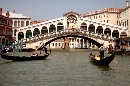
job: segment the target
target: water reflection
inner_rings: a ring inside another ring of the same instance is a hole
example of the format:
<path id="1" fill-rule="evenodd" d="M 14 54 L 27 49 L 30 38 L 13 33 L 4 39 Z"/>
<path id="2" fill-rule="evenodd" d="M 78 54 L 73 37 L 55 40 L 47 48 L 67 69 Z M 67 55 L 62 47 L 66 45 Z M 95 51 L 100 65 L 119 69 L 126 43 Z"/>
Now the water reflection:
<path id="1" fill-rule="evenodd" d="M 111 66 L 97 66 L 101 71 L 105 71 L 114 70 Z"/>

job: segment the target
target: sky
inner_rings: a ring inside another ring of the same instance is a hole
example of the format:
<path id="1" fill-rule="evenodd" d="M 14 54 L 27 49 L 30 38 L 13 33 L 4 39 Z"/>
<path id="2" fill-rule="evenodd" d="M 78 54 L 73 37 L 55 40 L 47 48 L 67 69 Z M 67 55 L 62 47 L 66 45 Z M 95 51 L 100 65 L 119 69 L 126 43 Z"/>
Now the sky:
<path id="1" fill-rule="evenodd" d="M 126 0 L 0 0 L 0 8 L 2 8 L 4 14 L 7 11 L 13 12 L 14 9 L 18 14 L 23 14 L 25 16 L 30 17 L 32 21 L 37 20 L 49 20 L 59 18 L 63 16 L 63 14 L 68 13 L 66 12 L 74 11 L 79 13 L 82 14 L 98 10 L 106 8 L 125 8 L 126 6 Z"/>

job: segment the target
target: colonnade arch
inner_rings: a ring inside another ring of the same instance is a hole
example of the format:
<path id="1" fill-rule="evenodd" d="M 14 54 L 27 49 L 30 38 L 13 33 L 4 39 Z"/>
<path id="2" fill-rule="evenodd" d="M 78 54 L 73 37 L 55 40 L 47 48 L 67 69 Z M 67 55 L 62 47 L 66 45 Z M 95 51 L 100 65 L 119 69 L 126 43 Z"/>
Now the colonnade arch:
<path id="1" fill-rule="evenodd" d="M 98 26 L 96 30 L 96 33 L 100 33 L 101 34 L 102 33 L 103 35 L 103 30 L 102 26 Z"/>
<path id="2" fill-rule="evenodd" d="M 113 30 L 112 34 L 112 38 L 113 37 L 119 38 L 119 31 L 117 30 Z"/>
<path id="3" fill-rule="evenodd" d="M 35 36 L 39 34 L 40 34 L 40 30 L 37 28 L 35 28 L 33 32 L 33 36 Z"/>
<path id="4" fill-rule="evenodd" d="M 49 33 L 50 33 L 54 31 L 56 31 L 56 29 L 55 25 L 51 24 L 49 28 Z"/>
<path id="5" fill-rule="evenodd" d="M 95 26 L 92 24 L 90 24 L 88 28 L 89 33 L 90 32 L 94 32 L 95 34 Z"/>
<path id="6" fill-rule="evenodd" d="M 32 33 L 31 30 L 27 30 L 26 33 L 26 38 L 28 38 L 32 37 Z"/>
<path id="7" fill-rule="evenodd" d="M 111 36 L 111 32 L 110 28 L 106 28 L 104 31 L 104 34 L 109 35 Z"/>
<path id="8" fill-rule="evenodd" d="M 46 26 L 43 26 L 41 30 L 41 34 L 49 33 L 48 32 L 48 30 Z"/>
<path id="9" fill-rule="evenodd" d="M 18 35 L 18 40 L 20 40 L 24 38 L 24 33 L 23 32 L 19 32 Z"/>
<path id="10" fill-rule="evenodd" d="M 80 27 L 81 29 L 86 30 L 87 30 L 87 24 L 84 22 L 83 22 Z"/>
<path id="11" fill-rule="evenodd" d="M 61 22 L 57 24 L 57 31 L 65 29 L 64 28 L 63 22 L 62 24 Z"/>

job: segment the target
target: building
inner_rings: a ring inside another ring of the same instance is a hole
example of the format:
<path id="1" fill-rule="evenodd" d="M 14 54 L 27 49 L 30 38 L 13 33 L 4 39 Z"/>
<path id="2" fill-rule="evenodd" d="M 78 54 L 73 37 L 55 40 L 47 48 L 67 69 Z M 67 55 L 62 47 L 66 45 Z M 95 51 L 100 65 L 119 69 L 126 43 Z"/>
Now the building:
<path id="1" fill-rule="evenodd" d="M 129 1 L 126 1 L 126 8 L 122 10 L 122 12 L 120 14 L 120 26 L 123 26 L 127 28 L 128 30 L 128 35 L 130 38 L 130 23 L 129 25 L 130 21 L 130 10 Z"/>
<path id="2" fill-rule="evenodd" d="M 16 32 L 18 28 L 22 27 L 26 27 L 26 26 L 30 25 L 31 19 L 31 18 L 24 16 L 21 14 L 17 14 L 15 10 L 13 12 L 9 12 L 10 16 L 10 17 L 12 20 L 12 28 L 13 32 L 12 35 L 15 41 L 16 36 Z M 4 17 L 6 14 L 7 13 L 3 13 Z"/>
<path id="3" fill-rule="evenodd" d="M 105 9 L 92 12 L 87 13 L 82 15 L 85 19 L 86 18 L 98 21 L 107 23 L 116 25 L 120 25 L 119 21 L 120 23 L 120 13 L 121 13 L 123 9 L 117 8 L 105 8 Z"/>
<path id="4" fill-rule="evenodd" d="M 12 41 L 12 19 L 10 17 L 9 11 L 6 12 L 6 15 L 2 15 L 2 8 L 0 8 L 0 44 L 7 45 Z"/>
<path id="5" fill-rule="evenodd" d="M 126 1 L 126 8 L 122 9 L 124 8 L 106 8 L 102 10 L 99 10 L 83 14 L 81 15 L 85 18 L 86 18 L 98 21 L 107 23 L 116 25 L 121 26 L 128 28 L 128 34 L 129 32 L 128 36 L 130 36 L 130 27 L 129 23 L 130 19 L 130 15 L 128 14 L 130 14 L 130 10 L 129 1 Z"/>

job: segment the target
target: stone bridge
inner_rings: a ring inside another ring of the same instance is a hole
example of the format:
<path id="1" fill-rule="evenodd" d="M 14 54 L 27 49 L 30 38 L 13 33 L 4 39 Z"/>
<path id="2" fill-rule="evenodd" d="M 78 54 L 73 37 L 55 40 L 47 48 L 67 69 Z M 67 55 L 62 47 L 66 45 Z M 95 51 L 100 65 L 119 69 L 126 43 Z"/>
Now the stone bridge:
<path id="1" fill-rule="evenodd" d="M 64 38 L 62 39 L 66 39 L 66 37 L 68 37 L 70 38 L 71 41 L 70 46 L 71 48 L 75 48 L 78 46 L 84 47 L 84 49 L 86 45 L 85 44 L 86 40 L 91 41 L 97 45 L 98 46 L 100 45 L 97 43 L 103 43 L 108 46 L 109 42 L 113 44 L 112 41 L 109 40 L 115 38 L 120 38 L 123 36 L 127 37 L 128 33 L 127 28 L 121 26 L 109 24 L 105 22 L 102 22 L 89 19 L 85 18 L 82 17 L 81 14 L 72 11 L 70 12 L 63 14 L 63 17 L 50 20 L 45 21 L 37 24 L 31 25 L 24 27 L 18 28 L 16 34 L 16 41 L 23 40 L 21 41 L 25 40 L 28 46 L 28 47 L 41 46 L 41 44 L 45 43 L 47 44 L 57 39 Z M 83 38 L 83 40 L 81 39 L 75 39 L 76 37 Z M 80 42 L 82 45 L 79 44 L 74 42 L 75 41 Z M 63 41 L 62 44 L 64 47 Z M 55 48 L 54 46 L 51 47 Z M 53 45 L 55 45 L 54 42 Z M 69 37 L 74 37 L 72 38 Z M 29 46 L 32 45 L 34 46 Z M 94 41 L 95 39 L 95 43 Z M 104 37 L 105 36 L 107 37 Z M 90 44 L 91 46 L 91 43 Z"/>

